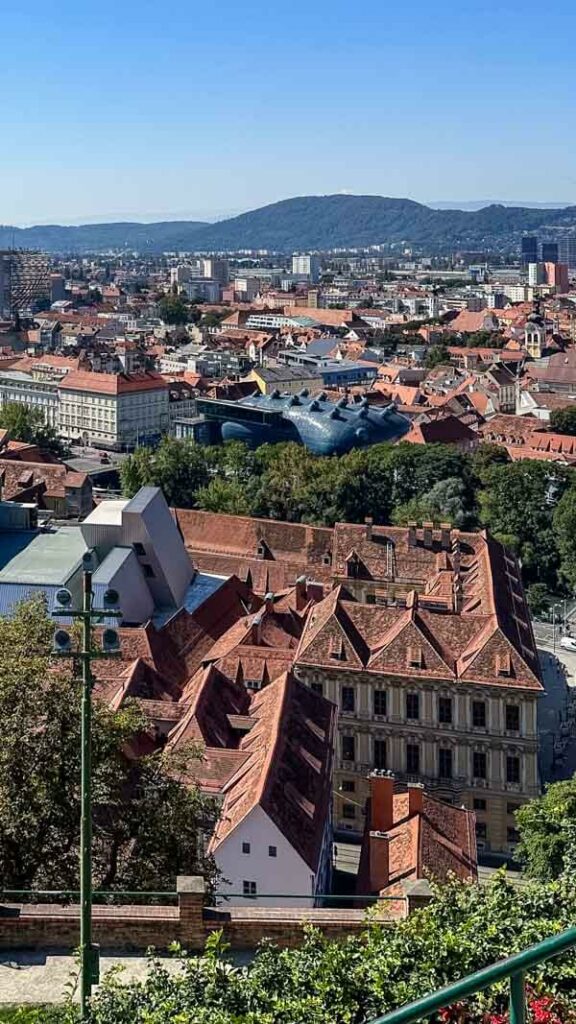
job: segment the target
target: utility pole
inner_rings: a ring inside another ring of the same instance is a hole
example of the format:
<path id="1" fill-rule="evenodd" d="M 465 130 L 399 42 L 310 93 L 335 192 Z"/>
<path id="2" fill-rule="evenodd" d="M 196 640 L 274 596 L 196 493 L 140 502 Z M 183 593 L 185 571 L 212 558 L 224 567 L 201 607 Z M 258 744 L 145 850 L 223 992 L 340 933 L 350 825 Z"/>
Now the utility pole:
<path id="1" fill-rule="evenodd" d="M 89 1021 L 89 1008 L 92 986 L 99 982 L 99 947 L 92 942 L 92 789 L 91 785 L 92 719 L 92 680 L 91 659 L 120 656 L 119 636 L 116 629 L 104 628 L 100 649 L 92 649 L 92 625 L 108 618 L 121 619 L 122 615 L 118 608 L 119 595 L 112 589 L 105 591 L 102 609 L 93 608 L 92 573 L 92 554 L 87 551 L 83 557 L 84 567 L 82 575 L 82 608 L 72 609 L 72 593 L 63 587 L 56 594 L 55 616 L 81 620 L 82 640 L 80 651 L 73 649 L 70 634 L 62 628 L 55 631 L 54 650 L 57 655 L 80 660 L 82 665 L 81 742 L 81 812 L 80 835 L 80 1021 L 85 1024 Z"/>

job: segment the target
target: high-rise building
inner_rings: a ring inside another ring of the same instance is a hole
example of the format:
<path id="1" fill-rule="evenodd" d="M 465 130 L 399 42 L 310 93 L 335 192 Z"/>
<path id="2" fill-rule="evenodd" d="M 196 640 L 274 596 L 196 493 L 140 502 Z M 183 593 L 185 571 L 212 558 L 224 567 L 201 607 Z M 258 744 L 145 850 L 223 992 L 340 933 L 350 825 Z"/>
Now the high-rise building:
<path id="1" fill-rule="evenodd" d="M 205 278 L 213 279 L 223 286 L 227 285 L 229 281 L 229 264 L 227 259 L 221 259 L 207 258 L 202 260 L 203 274 Z"/>
<path id="2" fill-rule="evenodd" d="M 44 253 L 22 250 L 5 250 L 0 253 L 0 315 L 9 316 L 34 312 L 39 301 L 50 301 L 50 261 L 48 255 Z"/>
<path id="3" fill-rule="evenodd" d="M 559 262 L 566 264 L 570 270 L 576 269 L 576 234 L 560 238 L 558 242 L 558 252 Z"/>
<path id="4" fill-rule="evenodd" d="M 527 235 L 522 237 L 521 242 L 521 263 L 526 266 L 531 263 L 537 263 L 538 259 L 538 240 L 537 236 L 529 236 Z"/>
<path id="5" fill-rule="evenodd" d="M 569 279 L 568 268 L 565 264 L 556 262 L 548 262 L 544 264 L 546 277 L 546 282 L 551 286 L 555 288 L 556 292 L 563 293 L 569 291 Z"/>
<path id="6" fill-rule="evenodd" d="M 542 262 L 547 263 L 559 263 L 558 242 L 543 242 L 541 248 L 541 254 Z"/>
<path id="7" fill-rule="evenodd" d="M 541 284 L 545 282 L 545 268 L 543 263 L 537 262 L 530 262 L 528 265 L 528 284 L 533 287 Z"/>
<path id="8" fill-rule="evenodd" d="M 320 272 L 320 262 L 318 256 L 308 255 L 294 255 L 292 258 L 292 274 L 306 277 L 310 282 L 315 283 L 319 280 Z"/>

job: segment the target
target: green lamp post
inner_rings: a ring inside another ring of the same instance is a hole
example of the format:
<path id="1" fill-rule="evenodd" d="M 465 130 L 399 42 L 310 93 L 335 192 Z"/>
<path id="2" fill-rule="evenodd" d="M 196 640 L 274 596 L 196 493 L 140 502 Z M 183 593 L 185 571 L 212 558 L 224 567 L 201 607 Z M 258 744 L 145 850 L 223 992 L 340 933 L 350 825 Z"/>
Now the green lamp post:
<path id="1" fill-rule="evenodd" d="M 72 658 L 80 661 L 82 668 L 81 746 L 81 823 L 80 846 L 80 1011 L 83 1024 L 89 1019 L 89 1005 L 92 987 L 99 979 L 99 949 L 92 941 L 92 812 L 91 767 L 92 685 L 91 660 L 99 658 L 109 658 L 121 655 L 118 631 L 109 627 L 103 629 L 100 648 L 94 648 L 92 642 L 93 625 L 111 618 L 120 620 L 123 616 L 118 607 L 119 597 L 115 590 L 109 589 L 104 593 L 103 608 L 93 608 L 92 571 L 92 554 L 87 551 L 83 557 L 82 590 L 82 606 L 79 610 L 72 607 L 73 599 L 71 592 L 63 587 L 57 592 L 54 616 L 80 620 L 82 627 L 82 639 L 80 649 L 74 647 L 69 633 L 64 628 L 57 629 L 54 636 L 54 652 L 57 656 Z"/>

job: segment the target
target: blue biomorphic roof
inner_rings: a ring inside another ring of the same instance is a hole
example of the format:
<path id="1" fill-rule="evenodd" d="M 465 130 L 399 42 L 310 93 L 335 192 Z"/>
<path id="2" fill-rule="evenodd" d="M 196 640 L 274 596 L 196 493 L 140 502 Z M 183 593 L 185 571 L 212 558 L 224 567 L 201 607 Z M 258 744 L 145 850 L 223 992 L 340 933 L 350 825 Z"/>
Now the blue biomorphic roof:
<path id="1" fill-rule="evenodd" d="M 241 399 L 238 403 L 238 418 L 233 415 L 221 425 L 224 440 L 243 440 L 253 446 L 268 442 L 291 440 L 302 443 L 314 453 L 326 455 L 343 453 L 357 447 L 363 447 L 381 442 L 398 440 L 409 430 L 410 424 L 407 418 L 399 413 L 393 404 L 383 407 L 370 406 L 367 400 L 351 401 L 344 397 L 335 403 L 327 400 L 323 392 L 313 397 L 305 389 L 298 395 L 281 395 L 278 391 Z M 259 423 L 242 420 L 241 412 L 242 408 L 282 414 Z"/>

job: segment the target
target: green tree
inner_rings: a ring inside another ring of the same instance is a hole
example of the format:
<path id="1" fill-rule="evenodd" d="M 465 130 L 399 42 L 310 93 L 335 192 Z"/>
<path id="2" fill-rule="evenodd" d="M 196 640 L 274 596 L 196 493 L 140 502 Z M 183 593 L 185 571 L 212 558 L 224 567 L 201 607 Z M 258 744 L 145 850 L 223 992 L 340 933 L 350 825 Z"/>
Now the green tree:
<path id="1" fill-rule="evenodd" d="M 80 684 L 62 663 L 53 663 L 51 652 L 54 624 L 47 616 L 43 599 L 35 598 L 19 606 L 11 619 L 0 619 L 0 885 L 5 888 L 76 888 L 78 883 L 80 800 Z M 129 889 L 172 889 L 177 874 L 207 870 L 209 879 L 214 878 L 214 864 L 201 852 L 215 820 L 215 807 L 194 785 L 184 786 L 177 781 L 184 769 L 193 778 L 193 750 L 183 752 L 178 762 L 162 755 L 134 759 L 124 753 L 145 722 L 134 705 L 112 713 L 98 698 L 94 703 L 93 724 L 94 876 L 96 886 Z"/>
<path id="2" fill-rule="evenodd" d="M 27 406 L 18 402 L 7 402 L 0 410 L 0 428 L 7 430 L 11 439 L 18 440 L 38 445 L 42 450 L 49 451 L 57 455 L 65 454 L 65 446 L 53 428 L 47 424 L 41 411 Z"/>
<path id="3" fill-rule="evenodd" d="M 526 873 L 531 877 L 546 881 L 558 878 L 565 872 L 572 872 L 576 864 L 576 776 L 568 780 L 555 783 L 548 786 L 544 795 L 522 806 L 516 813 L 516 820 L 521 841 L 517 849 L 517 855 L 524 864 Z"/>
<path id="4" fill-rule="evenodd" d="M 161 298 L 157 305 L 158 314 L 166 324 L 173 325 L 179 325 L 187 323 L 189 316 L 187 303 L 179 296 L 170 294 Z"/>
<path id="5" fill-rule="evenodd" d="M 485 442 L 480 444 L 472 456 L 471 467 L 472 472 L 477 476 L 480 482 L 484 482 L 493 465 L 510 463 L 510 458 L 505 446 L 492 443 Z"/>
<path id="6" fill-rule="evenodd" d="M 562 466 L 529 460 L 523 460 L 505 465 L 494 464 L 486 475 L 484 489 L 479 492 L 480 517 L 482 521 L 500 541 L 514 548 L 521 558 L 526 582 L 545 582 L 553 589 L 556 584 L 556 576 L 560 561 L 553 524 L 554 509 L 569 484 L 571 471 Z"/>
<path id="7" fill-rule="evenodd" d="M 526 589 L 526 596 L 529 608 L 533 615 L 540 615 L 548 609 L 549 603 L 548 589 L 545 584 L 539 583 L 532 583 Z"/>
<path id="8" fill-rule="evenodd" d="M 121 481 L 123 493 L 130 497 L 134 495 L 141 486 L 156 486 L 161 488 L 168 503 L 173 507 L 190 508 L 195 507 L 197 490 L 208 485 L 209 479 L 208 457 L 206 449 L 192 440 L 178 440 L 171 437 L 165 437 L 154 451 L 144 448 L 138 449 L 123 462 L 121 469 Z"/>
<path id="9" fill-rule="evenodd" d="M 208 485 L 199 489 L 196 493 L 196 504 L 200 508 L 211 512 L 242 516 L 250 516 L 252 511 L 252 505 L 245 486 L 236 480 L 230 479 L 215 478 L 210 481 Z"/>
<path id="10" fill-rule="evenodd" d="M 551 412 L 550 419 L 550 426 L 553 431 L 563 434 L 572 435 L 576 435 L 576 406 L 570 406 L 560 409 L 556 409 Z"/>
<path id="11" fill-rule="evenodd" d="M 553 523 L 555 539 L 561 559 L 560 572 L 562 578 L 573 591 L 576 587 L 576 485 L 572 485 L 562 496 L 554 512 Z"/>
<path id="12" fill-rule="evenodd" d="M 412 521 L 421 522 L 425 521 L 440 522 L 446 522 L 458 528 L 462 528 L 467 524 L 468 514 L 466 504 L 466 485 L 461 479 L 454 477 L 449 477 L 443 480 L 439 480 L 428 492 L 417 498 L 412 499 L 404 505 L 397 506 L 392 513 L 392 520 L 395 524 L 404 525 Z"/>
<path id="13" fill-rule="evenodd" d="M 428 348 L 426 355 L 425 364 L 427 368 L 432 369 L 441 364 L 450 364 L 450 355 L 448 349 L 445 345 L 433 345 Z"/>

